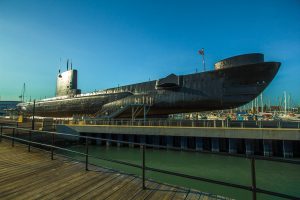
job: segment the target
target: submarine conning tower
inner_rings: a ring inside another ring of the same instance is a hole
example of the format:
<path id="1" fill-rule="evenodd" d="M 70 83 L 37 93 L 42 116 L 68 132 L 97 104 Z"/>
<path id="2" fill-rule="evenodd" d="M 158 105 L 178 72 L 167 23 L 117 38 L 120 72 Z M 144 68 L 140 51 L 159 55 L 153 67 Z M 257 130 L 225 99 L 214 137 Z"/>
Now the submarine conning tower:
<path id="1" fill-rule="evenodd" d="M 71 69 L 64 72 L 58 74 L 57 79 L 56 92 L 56 96 L 66 96 L 64 95 L 73 96 L 81 93 L 81 90 L 77 88 L 77 78 L 78 73 L 76 69 L 72 69 L 71 67 Z"/>
<path id="2" fill-rule="evenodd" d="M 229 68 L 237 66 L 253 64 L 260 63 L 264 62 L 264 54 L 258 53 L 253 53 L 249 54 L 245 54 L 231 57 L 220 61 L 216 63 L 215 64 L 215 70 Z"/>

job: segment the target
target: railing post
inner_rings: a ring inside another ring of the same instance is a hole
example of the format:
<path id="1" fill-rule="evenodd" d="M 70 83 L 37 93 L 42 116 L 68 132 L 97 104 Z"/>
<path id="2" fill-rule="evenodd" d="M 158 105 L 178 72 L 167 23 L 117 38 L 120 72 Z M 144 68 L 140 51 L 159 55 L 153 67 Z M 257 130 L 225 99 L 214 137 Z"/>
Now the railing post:
<path id="1" fill-rule="evenodd" d="M 13 134 L 12 143 L 12 147 L 14 147 L 14 143 L 15 135 L 15 128 L 13 128 Z"/>
<path id="2" fill-rule="evenodd" d="M 255 200 L 256 200 L 256 181 L 255 166 L 255 159 L 253 156 L 251 159 L 251 167 L 252 183 L 252 199 Z"/>
<path id="3" fill-rule="evenodd" d="M 32 117 L 32 130 L 36 129 L 35 128 L 35 99 L 33 103 Z"/>
<path id="4" fill-rule="evenodd" d="M 86 171 L 88 171 L 88 139 L 86 135 L 86 152 L 85 150 L 86 158 L 86 164 L 85 162 L 86 166 Z"/>
<path id="5" fill-rule="evenodd" d="M 145 182 L 145 148 L 146 148 L 144 144 L 142 147 L 142 177 L 143 187 L 142 185 L 143 190 L 146 189 Z"/>
<path id="6" fill-rule="evenodd" d="M 33 131 L 29 130 L 29 135 L 28 148 L 28 152 L 32 151 L 31 150 L 31 146 L 32 136 L 32 132 Z"/>
<path id="7" fill-rule="evenodd" d="M 52 133 L 52 141 L 51 154 L 51 160 L 54 160 L 54 147 L 53 147 L 55 144 L 55 140 L 54 133 Z"/>

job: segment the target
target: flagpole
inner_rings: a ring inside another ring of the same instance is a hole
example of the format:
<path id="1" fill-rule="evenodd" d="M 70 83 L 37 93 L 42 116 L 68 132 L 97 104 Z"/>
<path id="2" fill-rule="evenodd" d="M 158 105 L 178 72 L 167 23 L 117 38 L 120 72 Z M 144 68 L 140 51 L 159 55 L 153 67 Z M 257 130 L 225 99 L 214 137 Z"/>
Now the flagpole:
<path id="1" fill-rule="evenodd" d="M 202 56 L 203 63 L 204 73 L 206 70 L 205 63 L 204 54 L 204 50 Z"/>
<path id="2" fill-rule="evenodd" d="M 201 55 L 202 55 L 203 71 L 205 72 L 206 71 L 205 64 L 204 52 L 204 48 L 203 48 L 197 52 Z"/>

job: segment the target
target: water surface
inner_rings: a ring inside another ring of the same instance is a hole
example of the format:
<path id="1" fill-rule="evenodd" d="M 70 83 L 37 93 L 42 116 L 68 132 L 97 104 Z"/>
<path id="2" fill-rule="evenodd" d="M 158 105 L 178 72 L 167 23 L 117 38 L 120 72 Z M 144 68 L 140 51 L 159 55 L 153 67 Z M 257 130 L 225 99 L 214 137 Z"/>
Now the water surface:
<path id="1" fill-rule="evenodd" d="M 218 180 L 238 184 L 249 186 L 251 185 L 251 164 L 249 159 L 200 153 L 155 149 L 146 149 L 146 166 L 176 172 Z M 269 190 L 296 196 L 300 196 L 300 165 L 289 164 L 276 162 L 258 160 L 256 163 L 257 187 Z M 196 189 L 201 191 L 233 198 L 238 199 L 252 199 L 251 192 L 239 189 L 207 183 L 203 182 L 164 174 L 155 172 L 147 171 L 146 178 L 150 178 L 157 181 L 181 186 Z M 106 158 L 119 160 L 141 165 L 142 163 L 142 149 L 138 148 L 122 147 L 111 147 L 91 145 L 89 148 L 89 154 Z M 101 166 L 114 169 L 128 173 L 136 174 L 141 176 L 141 169 L 114 163 L 93 158 L 89 158 L 89 162 Z M 68 148 L 78 151 L 84 152 L 86 147 L 77 145 Z M 77 159 L 84 161 L 84 157 L 71 153 L 61 152 Z M 258 199 L 281 199 L 265 195 L 258 195 Z"/>

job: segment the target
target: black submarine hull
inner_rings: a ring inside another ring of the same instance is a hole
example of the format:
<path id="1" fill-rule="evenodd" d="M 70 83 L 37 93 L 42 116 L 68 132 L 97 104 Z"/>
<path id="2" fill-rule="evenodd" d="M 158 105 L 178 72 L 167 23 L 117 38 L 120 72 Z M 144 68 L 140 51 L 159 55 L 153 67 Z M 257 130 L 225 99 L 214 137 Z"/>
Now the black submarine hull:
<path id="1" fill-rule="evenodd" d="M 114 118 L 123 118 L 132 117 L 133 110 L 138 108 L 147 107 L 147 117 L 156 116 L 166 116 L 170 114 L 205 111 L 229 109 L 238 107 L 248 103 L 257 97 L 271 82 L 277 73 L 281 64 L 278 62 L 261 62 L 261 60 L 253 62 L 253 59 L 248 59 L 249 55 L 253 56 L 253 54 L 241 55 L 246 57 L 246 62 L 231 63 L 223 66 L 216 70 L 186 75 L 177 76 L 173 74 L 167 77 L 162 79 L 108 89 L 93 94 L 83 95 L 75 95 L 71 97 L 55 98 L 48 100 L 37 101 L 35 107 L 35 114 L 39 116 L 48 117 L 65 117 L 84 116 Z M 21 112 L 25 114 L 31 115 L 33 106 L 32 102 L 17 105 Z M 142 117 L 144 113 L 141 108 L 135 117 Z M 235 61 L 236 57 L 232 57 L 231 60 Z M 227 67 L 231 64 L 234 66 Z"/>

